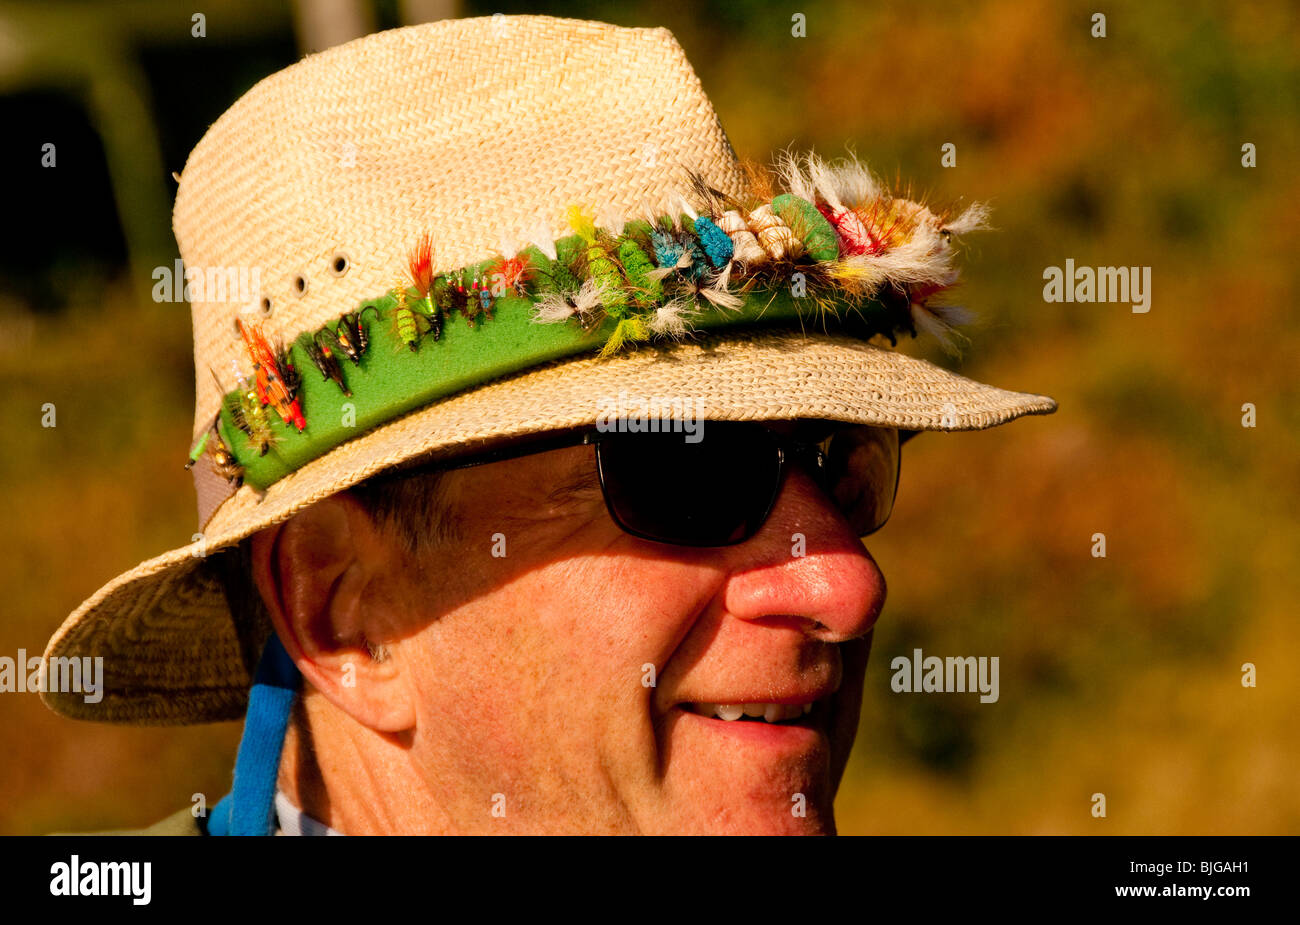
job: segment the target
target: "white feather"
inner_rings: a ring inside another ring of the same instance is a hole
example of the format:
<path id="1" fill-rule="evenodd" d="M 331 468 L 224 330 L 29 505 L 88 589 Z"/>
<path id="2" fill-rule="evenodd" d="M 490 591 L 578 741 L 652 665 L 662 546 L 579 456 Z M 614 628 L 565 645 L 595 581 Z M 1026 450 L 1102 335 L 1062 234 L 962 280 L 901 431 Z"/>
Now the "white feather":
<path id="1" fill-rule="evenodd" d="M 955 325 L 967 323 L 973 317 L 967 309 L 956 306 L 924 306 L 913 304 L 911 308 L 911 316 L 916 327 L 933 337 L 948 354 L 955 355 L 961 352 L 955 341 L 961 334 L 955 330 Z"/>
<path id="2" fill-rule="evenodd" d="M 611 204 L 607 203 L 600 209 L 595 218 L 595 222 L 598 226 L 607 230 L 616 237 L 622 234 L 625 228 L 626 220 L 621 210 Z"/>
<path id="3" fill-rule="evenodd" d="M 583 316 L 587 316 L 601 308 L 605 300 L 606 294 L 605 289 L 592 277 L 583 282 L 578 292 L 574 295 L 573 300 L 577 312 Z"/>
<path id="4" fill-rule="evenodd" d="M 699 217 L 698 213 L 691 205 L 685 196 L 679 192 L 675 194 L 678 206 L 678 210 L 688 215 L 693 221 Z"/>
<path id="5" fill-rule="evenodd" d="M 729 290 L 730 279 L 733 269 L 737 262 L 733 259 L 728 261 L 719 272 L 713 283 L 714 287 L 721 290 Z"/>
<path id="6" fill-rule="evenodd" d="M 558 256 L 554 237 L 548 224 L 543 219 L 538 219 L 531 227 L 524 232 L 526 240 L 538 247 L 549 259 L 556 260 Z"/>
<path id="7" fill-rule="evenodd" d="M 549 293 L 535 304 L 534 309 L 533 321 L 537 323 L 551 323 L 562 322 L 572 317 L 576 310 L 564 296 L 556 293 Z"/>
<path id="8" fill-rule="evenodd" d="M 745 304 L 743 299 L 728 291 L 710 286 L 705 286 L 698 289 L 699 294 L 717 307 L 725 309 L 739 309 Z"/>
<path id="9" fill-rule="evenodd" d="M 947 223 L 942 230 L 958 236 L 976 231 L 985 230 L 989 227 L 988 222 L 990 214 L 989 208 L 984 203 L 974 203 L 969 207 L 956 219 Z"/>
<path id="10" fill-rule="evenodd" d="M 846 208 L 853 208 L 878 198 L 885 193 L 868 168 L 853 155 L 834 163 L 827 161 L 810 152 L 805 159 L 805 167 L 810 183 L 818 194 L 836 211 Z"/>
<path id="11" fill-rule="evenodd" d="M 667 267 L 662 267 L 646 272 L 647 277 L 657 281 L 665 278 L 676 270 L 689 268 L 692 264 L 692 257 L 689 250 L 684 249 L 674 265 Z"/>
<path id="12" fill-rule="evenodd" d="M 651 331 L 656 334 L 672 336 L 682 336 L 688 333 L 690 329 L 690 322 L 697 313 L 689 302 L 679 299 L 674 299 L 656 309 L 648 325 Z"/>
<path id="13" fill-rule="evenodd" d="M 800 164 L 798 156 L 787 150 L 781 152 L 777 160 L 777 171 L 786 190 L 796 196 L 809 201 L 814 201 L 815 193 L 813 184 L 805 174 Z"/>
<path id="14" fill-rule="evenodd" d="M 841 196 L 835 168 L 830 164 L 810 152 L 805 161 L 810 183 L 816 192 L 836 213 L 846 209 Z M 806 200 L 812 198 L 805 196 Z"/>

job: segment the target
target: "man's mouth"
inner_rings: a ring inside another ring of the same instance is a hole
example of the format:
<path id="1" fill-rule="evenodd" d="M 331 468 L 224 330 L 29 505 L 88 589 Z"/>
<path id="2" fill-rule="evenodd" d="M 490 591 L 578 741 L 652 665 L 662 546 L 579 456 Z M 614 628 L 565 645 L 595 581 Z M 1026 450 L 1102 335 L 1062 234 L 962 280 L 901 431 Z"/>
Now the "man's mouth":
<path id="1" fill-rule="evenodd" d="M 737 698 L 730 702 L 696 701 L 680 701 L 669 711 L 670 727 L 676 726 L 674 718 L 684 723 L 683 729 L 696 729 L 704 733 L 723 736 L 723 740 L 803 754 L 810 750 L 828 747 L 834 724 L 834 695 L 828 693 L 820 697 L 807 692 L 777 701 L 762 701 Z"/>
<path id="2" fill-rule="evenodd" d="M 758 702 L 722 704 L 718 703 L 695 702 L 683 704 L 685 708 L 699 715 L 728 722 L 765 722 L 771 724 L 797 724 L 812 713 L 816 706 L 813 702 L 801 703 L 768 703 Z"/>

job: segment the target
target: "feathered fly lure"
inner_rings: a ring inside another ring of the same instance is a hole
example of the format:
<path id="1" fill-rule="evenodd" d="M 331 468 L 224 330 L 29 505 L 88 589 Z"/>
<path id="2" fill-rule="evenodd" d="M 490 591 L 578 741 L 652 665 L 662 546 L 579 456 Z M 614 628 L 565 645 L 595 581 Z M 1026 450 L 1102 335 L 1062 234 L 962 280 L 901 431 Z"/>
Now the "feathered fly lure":
<path id="1" fill-rule="evenodd" d="M 350 398 L 352 394 L 344 379 L 340 362 L 331 349 L 329 343 L 333 338 L 325 328 L 314 333 L 306 332 L 300 335 L 297 342 L 321 374 L 323 379 L 333 381 L 345 396 Z"/>
<path id="2" fill-rule="evenodd" d="M 462 269 L 441 274 L 434 279 L 432 286 L 432 301 L 440 314 L 436 319 L 436 331 L 441 334 L 443 321 L 442 316 L 460 314 L 465 320 L 468 327 L 472 329 L 476 324 L 475 320 L 480 313 L 486 312 L 490 320 L 492 304 L 490 291 L 476 273 L 468 279 L 470 285 L 466 286 L 466 271 Z"/>
<path id="3" fill-rule="evenodd" d="M 434 299 L 433 247 L 431 235 L 424 232 L 409 256 L 408 267 L 410 279 L 416 289 L 419 307 L 430 321 L 430 330 L 436 342 L 440 339 L 444 326 L 444 310 Z"/>
<path id="4" fill-rule="evenodd" d="M 585 273 L 552 289 L 536 306 L 535 321 L 558 322 L 577 317 L 588 329 L 612 316 L 618 321 L 601 354 L 609 354 L 628 343 L 657 336 L 682 337 L 700 311 L 738 309 L 749 292 L 787 287 L 823 314 L 839 316 L 845 306 L 863 316 L 853 326 L 889 336 L 925 330 L 950 349 L 954 325 L 967 319 L 962 309 L 929 304 L 932 297 L 956 283 L 952 238 L 984 227 L 987 211 L 976 204 L 954 219 L 891 193 L 854 157 L 832 164 L 811 153 L 801 158 L 787 153 L 772 171 L 747 162 L 745 189 L 731 196 L 709 186 L 701 176 L 691 173 L 673 216 L 654 215 L 632 222 L 602 220 L 599 229 L 586 212 L 570 208 L 569 221 L 580 240 Z"/>
<path id="5" fill-rule="evenodd" d="M 191 451 L 185 467 L 189 471 L 203 455 L 207 455 L 214 471 L 229 482 L 236 489 L 242 484 L 243 470 L 222 440 L 216 426 L 221 417 L 217 415 Z"/>
<path id="6" fill-rule="evenodd" d="M 301 374 L 293 363 L 289 347 L 282 341 L 278 341 L 275 350 L 275 358 L 287 392 L 291 396 L 296 397 L 302 384 Z"/>
<path id="7" fill-rule="evenodd" d="M 242 319 L 237 319 L 237 325 L 246 346 L 255 370 L 257 394 L 260 404 L 272 406 L 286 424 L 291 424 L 301 432 L 306 428 L 298 397 L 289 387 L 298 381 L 296 371 L 282 367 L 282 359 L 269 345 L 259 326 L 245 324 Z"/>
<path id="8" fill-rule="evenodd" d="M 399 278 L 391 291 L 396 302 L 394 310 L 394 324 L 398 340 L 412 352 L 417 352 L 421 340 L 433 327 L 433 319 L 422 311 L 415 310 L 411 305 L 410 295 L 405 280 Z"/>
<path id="9" fill-rule="evenodd" d="M 969 321 L 969 314 L 962 308 L 930 304 L 931 297 L 953 286 L 958 279 L 953 238 L 987 228 L 988 209 L 980 203 L 972 205 L 955 217 L 934 212 L 924 204 L 892 195 L 855 157 L 834 165 L 808 153 L 802 160 L 788 153 L 780 159 L 779 171 L 791 193 L 814 203 L 839 234 L 841 257 L 833 269 L 833 277 L 859 298 L 872 295 L 886 283 L 907 293 L 912 323 L 933 336 L 947 349 L 951 349 L 955 325 Z"/>
<path id="10" fill-rule="evenodd" d="M 369 335 L 365 320 L 367 313 L 373 311 L 378 318 L 379 310 L 375 305 L 368 305 L 359 312 L 354 311 L 343 314 L 334 329 L 326 327 L 321 330 L 330 335 L 334 342 L 354 365 L 359 365 L 361 357 L 365 354 L 369 343 Z"/>
<path id="11" fill-rule="evenodd" d="M 231 364 L 237 387 L 236 392 L 225 397 L 225 404 L 236 427 L 246 435 L 250 445 L 263 457 L 277 440 L 263 404 L 256 390 L 233 359 Z M 210 370 L 220 392 L 225 392 L 214 370 Z"/>
<path id="12" fill-rule="evenodd" d="M 492 298 L 502 297 L 509 291 L 522 298 L 526 298 L 533 269 L 528 253 L 520 253 L 513 257 L 498 256 L 489 266 L 487 273 Z"/>
<path id="13" fill-rule="evenodd" d="M 227 480 L 232 487 L 237 488 L 242 484 L 244 471 L 222 440 L 219 434 L 214 429 L 207 443 L 207 452 L 214 471 Z"/>
<path id="14" fill-rule="evenodd" d="M 547 267 L 538 269 L 536 275 L 541 295 L 534 307 L 534 320 L 545 323 L 566 321 L 572 318 L 577 320 L 584 331 L 594 330 L 605 318 L 597 282 L 592 278 L 587 278 L 587 270 L 583 243 L 580 238 L 570 238 L 557 241 L 540 225 L 534 233 L 533 242 L 551 261 Z"/>
<path id="15" fill-rule="evenodd" d="M 744 300 L 728 290 L 735 245 L 709 217 L 698 214 L 683 197 L 679 204 L 685 215 L 670 219 L 662 217 L 650 219 L 650 249 L 659 265 L 655 273 L 668 282 L 678 301 L 687 306 L 715 307 L 721 309 L 739 309 Z"/>
<path id="16" fill-rule="evenodd" d="M 565 218 L 581 240 L 589 279 L 579 288 L 580 299 L 586 289 L 586 300 L 594 300 L 596 304 L 587 309 L 594 322 L 598 313 L 616 320 L 615 328 L 601 351 L 601 357 L 615 352 L 625 341 L 645 339 L 649 333 L 645 318 L 639 313 L 634 313 L 634 294 L 629 285 L 629 279 L 620 259 L 621 249 L 616 247 L 613 234 L 599 232 L 590 213 L 572 205 Z M 623 221 L 619 217 L 614 219 L 621 227 Z"/>

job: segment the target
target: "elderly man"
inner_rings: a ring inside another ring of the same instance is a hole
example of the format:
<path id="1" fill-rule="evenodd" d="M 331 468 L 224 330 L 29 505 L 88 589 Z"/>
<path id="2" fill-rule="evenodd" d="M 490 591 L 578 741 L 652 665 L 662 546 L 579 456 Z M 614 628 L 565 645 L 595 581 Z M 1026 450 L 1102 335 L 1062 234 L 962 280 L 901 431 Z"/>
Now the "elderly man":
<path id="1" fill-rule="evenodd" d="M 192 290 L 197 386 L 194 469 L 203 534 L 111 582 L 74 613 L 51 641 L 47 656 L 104 656 L 105 696 L 95 704 L 52 690 L 46 701 L 69 716 L 138 723 L 202 722 L 247 715 L 231 792 L 206 815 L 186 810 L 151 831 L 218 834 L 535 833 L 833 833 L 832 801 L 855 735 L 872 626 L 884 605 L 885 580 L 861 541 L 887 520 L 898 484 L 900 440 L 917 431 L 975 429 L 1055 408 L 1050 398 L 986 387 L 888 349 L 902 333 L 947 337 L 957 317 L 940 296 L 955 280 L 953 240 L 982 223 L 979 207 L 948 215 L 891 195 L 858 163 L 785 156 L 775 173 L 740 167 L 685 57 L 669 33 L 529 16 L 443 22 L 378 34 L 309 58 L 259 83 L 212 127 L 187 161 L 176 200 L 175 233 L 190 270 L 255 269 L 263 287 L 251 304 Z"/>

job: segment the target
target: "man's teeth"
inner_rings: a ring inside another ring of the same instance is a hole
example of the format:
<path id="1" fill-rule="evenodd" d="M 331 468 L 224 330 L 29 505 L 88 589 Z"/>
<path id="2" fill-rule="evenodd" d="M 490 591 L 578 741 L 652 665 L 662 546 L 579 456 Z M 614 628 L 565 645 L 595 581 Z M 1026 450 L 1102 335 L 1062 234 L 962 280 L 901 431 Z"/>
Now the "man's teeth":
<path id="1" fill-rule="evenodd" d="M 757 719 L 761 718 L 770 723 L 790 720 L 811 713 L 814 704 L 747 703 L 743 704 L 696 703 L 691 705 L 694 711 L 707 717 L 714 717 L 727 721 L 737 721 L 743 716 Z"/>

